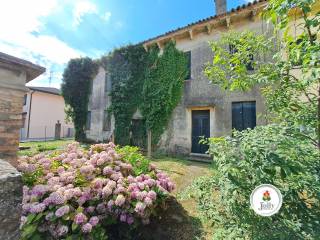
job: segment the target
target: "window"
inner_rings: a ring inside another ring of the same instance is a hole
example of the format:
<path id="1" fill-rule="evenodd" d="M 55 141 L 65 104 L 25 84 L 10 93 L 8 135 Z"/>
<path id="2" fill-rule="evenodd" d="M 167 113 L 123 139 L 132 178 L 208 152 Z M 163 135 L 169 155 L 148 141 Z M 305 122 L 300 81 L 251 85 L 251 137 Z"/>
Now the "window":
<path id="1" fill-rule="evenodd" d="M 191 79 L 191 51 L 187 51 L 189 52 L 185 52 L 185 53 L 187 60 L 187 68 L 188 72 L 185 80 L 187 80 Z"/>
<path id="2" fill-rule="evenodd" d="M 88 111 L 87 114 L 86 126 L 86 130 L 90 130 L 91 122 L 91 111 Z"/>
<path id="3" fill-rule="evenodd" d="M 235 130 L 241 131 L 246 129 L 249 128 L 253 129 L 256 125 L 256 102 L 235 102 L 233 103 L 232 104 L 232 129 L 237 129 Z"/>
<path id="4" fill-rule="evenodd" d="M 103 127 L 103 131 L 110 131 L 111 129 L 111 119 L 110 115 L 106 109 L 104 112 Z"/>
<path id="5" fill-rule="evenodd" d="M 90 81 L 89 90 L 89 94 L 92 95 L 93 91 L 93 80 Z"/>
<path id="6" fill-rule="evenodd" d="M 27 94 L 25 94 L 24 97 L 23 105 L 25 106 L 27 103 Z"/>
<path id="7" fill-rule="evenodd" d="M 253 54 L 250 54 L 248 55 L 249 61 L 250 62 L 246 63 L 246 66 L 247 70 L 251 71 L 254 70 L 253 63 L 254 58 Z M 237 47 L 236 49 L 235 45 L 231 44 L 229 44 L 229 52 L 230 54 L 234 54 L 238 52 Z"/>
<path id="8" fill-rule="evenodd" d="M 104 91 L 107 92 L 108 92 L 108 77 L 106 76 L 108 76 L 106 73 L 105 80 L 105 86 Z"/>

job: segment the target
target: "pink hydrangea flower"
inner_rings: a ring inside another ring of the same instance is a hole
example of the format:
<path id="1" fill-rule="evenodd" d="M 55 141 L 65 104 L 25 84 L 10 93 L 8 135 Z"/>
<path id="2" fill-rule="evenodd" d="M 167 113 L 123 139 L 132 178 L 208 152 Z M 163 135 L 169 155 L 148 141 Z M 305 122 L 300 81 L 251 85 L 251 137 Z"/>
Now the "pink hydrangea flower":
<path id="1" fill-rule="evenodd" d="M 79 213 L 75 215 L 74 219 L 74 223 L 78 225 L 87 222 L 87 218 L 86 215 L 83 214 L 83 213 Z"/>
<path id="2" fill-rule="evenodd" d="M 92 230 L 92 225 L 89 223 L 87 223 L 83 225 L 81 229 L 83 233 L 90 233 Z"/>
<path id="3" fill-rule="evenodd" d="M 111 188 L 112 189 L 114 189 L 116 186 L 117 185 L 115 181 L 111 180 L 107 183 L 107 186 Z"/>
<path id="4" fill-rule="evenodd" d="M 112 193 L 112 189 L 110 189 L 110 188 L 108 185 L 106 186 L 102 189 L 102 193 L 104 197 L 107 197 L 111 195 Z"/>
<path id="5" fill-rule="evenodd" d="M 107 166 L 103 169 L 103 174 L 105 175 L 109 175 L 113 174 L 113 169 L 111 167 Z"/>
<path id="6" fill-rule="evenodd" d="M 34 214 L 43 212 L 46 208 L 46 205 L 42 203 L 34 203 L 36 204 L 32 204 L 31 207 L 29 211 Z"/>
<path id="7" fill-rule="evenodd" d="M 109 211 L 111 210 L 115 203 L 113 200 L 109 200 L 107 204 Z"/>
<path id="8" fill-rule="evenodd" d="M 150 199 L 155 200 L 156 200 L 157 195 L 155 191 L 151 190 L 152 191 L 149 191 L 147 195 Z"/>
<path id="9" fill-rule="evenodd" d="M 132 216 L 128 216 L 127 219 L 127 223 L 130 225 L 134 223 L 134 218 Z"/>
<path id="10" fill-rule="evenodd" d="M 96 216 L 94 216 L 90 218 L 89 222 L 93 227 L 97 225 L 99 222 L 99 218 Z"/>
<path id="11" fill-rule="evenodd" d="M 65 206 L 63 206 L 57 209 L 55 213 L 55 214 L 57 217 L 61 217 L 69 213 L 70 209 L 71 208 L 67 205 Z"/>
<path id="12" fill-rule="evenodd" d="M 56 230 L 57 234 L 59 237 L 63 236 L 67 234 L 69 229 L 68 230 L 68 226 L 64 225 L 59 225 L 61 226 L 58 226 Z"/>
<path id="13" fill-rule="evenodd" d="M 145 197 L 144 202 L 147 206 L 151 206 L 152 204 L 152 199 L 148 197 Z"/>
<path id="14" fill-rule="evenodd" d="M 122 194 L 119 194 L 116 199 L 115 201 L 115 205 L 120 206 L 122 206 L 125 202 L 126 199 L 125 198 Z"/>
<path id="15" fill-rule="evenodd" d="M 127 215 L 123 213 L 123 214 L 120 215 L 120 221 L 122 222 L 126 222 L 127 220 Z"/>
<path id="16" fill-rule="evenodd" d="M 141 202 L 138 202 L 136 205 L 135 210 L 137 213 L 142 214 L 143 214 L 144 211 L 146 207 L 145 203 Z"/>
<path id="17" fill-rule="evenodd" d="M 31 191 L 31 194 L 35 195 L 39 197 L 43 195 L 47 192 L 49 191 L 49 189 L 47 185 L 37 185 L 33 187 Z"/>

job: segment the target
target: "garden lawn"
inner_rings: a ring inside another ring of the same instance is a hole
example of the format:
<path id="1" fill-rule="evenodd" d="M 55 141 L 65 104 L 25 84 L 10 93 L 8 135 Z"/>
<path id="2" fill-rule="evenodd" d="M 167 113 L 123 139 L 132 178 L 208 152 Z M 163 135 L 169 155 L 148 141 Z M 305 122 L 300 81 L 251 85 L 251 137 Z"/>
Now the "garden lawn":
<path id="1" fill-rule="evenodd" d="M 57 140 L 47 141 L 23 142 L 22 141 L 19 145 L 20 149 L 22 147 L 27 149 L 19 150 L 18 152 L 18 156 L 32 156 L 42 152 L 52 151 L 57 150 L 61 150 L 65 148 L 67 144 L 71 143 L 75 140 L 71 139 L 67 139 L 69 140 Z"/>

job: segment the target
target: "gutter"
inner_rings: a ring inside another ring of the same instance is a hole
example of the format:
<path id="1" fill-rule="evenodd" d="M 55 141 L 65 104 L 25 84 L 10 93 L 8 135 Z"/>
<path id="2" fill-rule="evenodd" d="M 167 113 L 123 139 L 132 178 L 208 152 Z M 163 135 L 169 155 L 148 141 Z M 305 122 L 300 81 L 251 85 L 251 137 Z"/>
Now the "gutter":
<path id="1" fill-rule="evenodd" d="M 32 100 L 32 96 L 35 91 L 31 91 L 30 97 L 29 110 L 28 122 L 27 133 L 27 139 L 29 139 L 30 124 L 31 114 Z"/>

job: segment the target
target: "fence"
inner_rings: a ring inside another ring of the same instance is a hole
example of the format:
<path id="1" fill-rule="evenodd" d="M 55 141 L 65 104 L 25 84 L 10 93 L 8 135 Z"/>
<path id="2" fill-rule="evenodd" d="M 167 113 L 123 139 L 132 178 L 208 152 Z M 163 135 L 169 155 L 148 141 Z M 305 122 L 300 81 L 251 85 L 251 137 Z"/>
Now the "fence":
<path id="1" fill-rule="evenodd" d="M 20 131 L 20 141 L 42 141 L 58 139 L 63 138 L 73 138 L 74 136 L 74 128 L 73 128 L 69 126 L 61 126 L 60 130 L 59 127 L 57 130 L 56 126 L 30 126 L 29 131 L 25 128 L 21 128 Z"/>

